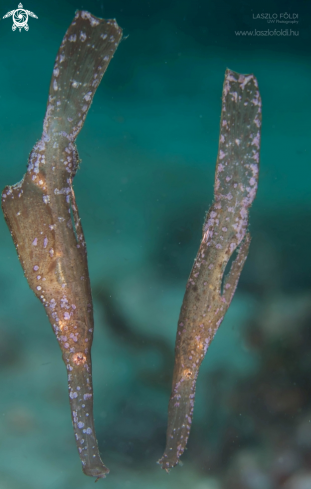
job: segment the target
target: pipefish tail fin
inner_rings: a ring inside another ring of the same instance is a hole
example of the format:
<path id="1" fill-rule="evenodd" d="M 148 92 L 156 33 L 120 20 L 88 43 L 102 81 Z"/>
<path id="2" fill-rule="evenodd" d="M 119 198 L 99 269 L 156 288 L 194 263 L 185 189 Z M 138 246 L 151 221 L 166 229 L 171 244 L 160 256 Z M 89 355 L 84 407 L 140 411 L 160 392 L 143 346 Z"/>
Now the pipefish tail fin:
<path id="1" fill-rule="evenodd" d="M 94 325 L 91 289 L 87 261 L 86 246 L 72 184 L 78 164 L 78 155 L 74 141 L 82 126 L 96 90 L 122 36 L 122 32 L 114 20 L 97 19 L 87 12 L 78 11 L 65 36 L 58 53 L 54 67 L 42 137 L 35 145 L 29 157 L 27 172 L 19 183 L 5 188 L 2 194 L 2 207 L 6 221 L 14 241 L 19 258 L 30 287 L 44 306 L 61 350 L 67 371 L 70 407 L 75 436 L 84 474 L 98 478 L 105 478 L 109 470 L 103 463 L 100 457 L 93 420 L 93 398 L 91 352 Z"/>
<path id="2" fill-rule="evenodd" d="M 49 90 L 49 96 L 46 114 L 44 122 L 44 131 L 49 135 L 54 132 L 65 132 L 71 140 L 75 139 L 82 127 L 96 90 L 115 52 L 122 37 L 122 31 L 115 20 L 106 20 L 97 18 L 85 11 L 77 11 L 74 19 L 64 37 L 56 58 Z"/>

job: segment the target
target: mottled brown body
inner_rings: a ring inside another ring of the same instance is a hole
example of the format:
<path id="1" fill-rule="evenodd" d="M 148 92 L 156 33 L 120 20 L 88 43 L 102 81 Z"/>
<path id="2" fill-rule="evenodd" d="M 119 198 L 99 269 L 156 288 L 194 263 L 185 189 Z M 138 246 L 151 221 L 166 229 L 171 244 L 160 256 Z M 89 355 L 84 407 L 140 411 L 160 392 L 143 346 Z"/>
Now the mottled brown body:
<path id="1" fill-rule="evenodd" d="M 194 404 L 196 381 L 201 363 L 214 336 L 231 302 L 243 267 L 247 256 L 251 237 L 246 231 L 248 223 L 248 210 L 256 195 L 258 181 L 261 115 L 261 102 L 256 79 L 253 75 L 243 75 L 227 70 L 223 90 L 219 147 L 215 180 L 214 202 L 207 215 L 203 228 L 203 235 L 200 247 L 188 281 L 179 319 L 175 349 L 175 362 L 171 397 L 169 402 L 167 440 L 165 453 L 159 462 L 165 470 L 176 465 L 186 446 L 190 431 Z M 230 271 L 223 280 L 226 265 L 238 246 L 238 254 L 232 265 Z"/>
<path id="2" fill-rule="evenodd" d="M 109 471 L 101 461 L 94 429 L 91 348 L 93 333 L 93 309 L 85 243 L 72 184 L 78 165 L 78 156 L 74 141 L 82 126 L 96 90 L 122 36 L 122 31 L 115 22 L 95 18 L 87 12 L 79 11 L 76 15 L 65 36 L 58 53 L 54 67 L 42 137 L 30 154 L 27 171 L 22 181 L 15 185 L 4 189 L 2 196 L 2 208 L 11 233 L 26 277 L 31 288 L 44 305 L 60 346 L 68 374 L 69 395 L 76 441 L 85 474 L 101 478 Z"/>

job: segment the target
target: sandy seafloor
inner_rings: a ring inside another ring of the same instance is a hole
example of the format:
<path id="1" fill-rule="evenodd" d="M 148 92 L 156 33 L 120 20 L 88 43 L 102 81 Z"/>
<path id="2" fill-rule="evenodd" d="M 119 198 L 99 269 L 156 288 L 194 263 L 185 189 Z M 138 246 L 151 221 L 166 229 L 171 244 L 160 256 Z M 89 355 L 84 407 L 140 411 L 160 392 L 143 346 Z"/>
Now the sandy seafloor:
<path id="1" fill-rule="evenodd" d="M 310 13 L 304 5 L 285 4 L 287 12 L 299 12 L 299 23 L 299 37 L 239 38 L 233 34 L 236 29 L 271 28 L 264 20 L 252 20 L 253 12 L 284 12 L 281 2 L 268 3 L 256 2 L 219 3 L 218 7 L 199 1 L 56 2 L 29 1 L 24 7 L 36 13 L 39 19 L 29 19 L 29 32 L 11 32 L 11 19 L 0 20 L 0 187 L 18 182 L 25 173 L 28 155 L 41 133 L 52 69 L 59 44 L 77 8 L 89 9 L 94 15 L 116 18 L 128 38 L 121 43 L 99 87 L 77 145 L 82 163 L 73 184 L 86 239 L 95 313 L 95 331 L 93 349 L 94 412 L 100 451 L 112 473 L 97 485 L 109 489 L 156 488 L 229 489 L 306 489 L 311 487 L 311 409 L 309 348 L 311 340 L 307 334 L 311 316 L 311 239 L 310 90 L 311 68 L 306 46 L 310 39 Z M 183 464 L 167 474 L 155 464 L 164 451 L 166 423 L 177 321 L 186 282 L 199 245 L 204 215 L 212 201 L 224 72 L 227 67 L 242 73 L 256 74 L 263 102 L 261 169 L 258 194 L 250 213 L 251 249 L 234 300 L 202 365 L 198 381 L 193 426 Z M 61 354 L 44 311 L 26 282 L 4 219 L 0 219 L 0 489 L 87 489 L 95 482 L 83 475 L 72 432 L 65 371 Z M 13 1 L 1 2 L 1 16 L 17 7 Z M 104 302 L 110 305 L 111 314 L 105 312 Z"/>

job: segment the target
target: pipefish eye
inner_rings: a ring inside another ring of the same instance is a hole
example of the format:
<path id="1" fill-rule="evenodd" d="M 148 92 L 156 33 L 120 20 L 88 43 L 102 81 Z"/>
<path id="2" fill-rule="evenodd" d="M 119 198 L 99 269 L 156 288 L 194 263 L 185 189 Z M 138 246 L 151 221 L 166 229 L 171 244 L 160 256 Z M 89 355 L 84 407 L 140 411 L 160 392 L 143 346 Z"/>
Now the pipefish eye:
<path id="1" fill-rule="evenodd" d="M 72 360 L 75 364 L 79 366 L 79 365 L 83 365 L 86 361 L 86 355 L 84 353 L 80 352 L 73 354 L 72 359 Z"/>
<path id="2" fill-rule="evenodd" d="M 183 372 L 183 377 L 187 379 L 191 379 L 193 375 L 193 373 L 191 369 L 185 369 Z"/>

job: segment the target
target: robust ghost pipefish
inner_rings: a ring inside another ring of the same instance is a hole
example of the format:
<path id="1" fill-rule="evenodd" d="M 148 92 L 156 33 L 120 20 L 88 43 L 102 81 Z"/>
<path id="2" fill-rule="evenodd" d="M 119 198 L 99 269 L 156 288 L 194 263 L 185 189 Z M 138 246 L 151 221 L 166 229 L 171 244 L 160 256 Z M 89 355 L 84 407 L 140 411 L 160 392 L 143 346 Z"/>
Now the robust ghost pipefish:
<path id="1" fill-rule="evenodd" d="M 93 422 L 93 400 L 91 354 L 93 331 L 93 309 L 85 243 L 72 184 L 79 162 L 75 140 L 82 127 L 96 90 L 121 39 L 122 33 L 115 20 L 98 19 L 85 11 L 78 11 L 64 37 L 56 58 L 51 81 L 42 137 L 35 145 L 30 154 L 26 173 L 19 183 L 5 188 L 2 194 L 2 208 L 26 277 L 31 288 L 44 306 L 60 346 L 68 374 L 68 384 L 72 418 L 76 441 L 82 464 L 83 471 L 86 475 L 102 478 L 109 472 L 100 458 Z"/>
<path id="2" fill-rule="evenodd" d="M 201 363 L 221 323 L 234 295 L 241 272 L 247 257 L 251 235 L 247 232 L 249 208 L 255 198 L 258 184 L 261 116 L 261 100 L 256 78 L 252 75 L 243 75 L 227 70 L 223 88 L 219 146 L 215 178 L 214 201 L 207 214 L 203 229 L 202 241 L 187 284 L 179 318 L 175 348 L 175 361 L 171 394 L 168 411 L 168 422 L 166 448 L 163 456 L 159 461 L 163 469 L 167 470 L 176 465 L 186 446 L 189 436 L 193 412 L 196 381 Z M 238 252 L 228 274 L 224 277 L 225 268 L 234 252 L 238 247 Z"/>

